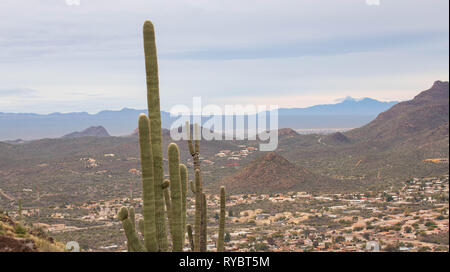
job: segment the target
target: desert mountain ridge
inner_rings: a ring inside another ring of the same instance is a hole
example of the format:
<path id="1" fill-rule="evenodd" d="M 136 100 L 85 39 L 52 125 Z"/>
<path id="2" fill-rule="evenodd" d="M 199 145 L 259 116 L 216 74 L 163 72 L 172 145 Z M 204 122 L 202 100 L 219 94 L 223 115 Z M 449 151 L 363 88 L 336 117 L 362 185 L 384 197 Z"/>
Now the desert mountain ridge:
<path id="1" fill-rule="evenodd" d="M 259 193 L 282 192 L 293 190 L 305 190 L 319 186 L 325 186 L 331 182 L 339 182 L 314 173 L 302 167 L 296 166 L 280 155 L 275 152 L 268 152 L 263 154 L 230 176 L 224 178 L 221 182 L 230 192 L 237 193 Z"/>
<path id="2" fill-rule="evenodd" d="M 73 132 L 63 136 L 62 138 L 70 138 L 89 137 L 109 137 L 110 135 L 107 131 L 103 126 L 94 126 L 87 128 L 79 132 Z"/>
<path id="3" fill-rule="evenodd" d="M 110 134 L 116 136 L 129 135 L 136 127 L 139 114 L 148 112 L 144 110 L 125 108 L 121 110 L 106 110 L 93 114 L 85 112 L 41 114 L 29 113 L 6 113 L 0 112 L 0 127 L 5 129 L 0 130 L 0 141 L 8 141 L 18 139 L 22 139 L 26 141 L 35 139 L 52 138 L 58 138 L 74 131 L 79 131 L 88 127 L 100 125 L 107 129 Z M 280 127 L 289 127 L 295 129 L 324 128 L 352 128 L 361 126 L 372 120 L 376 115 L 397 103 L 396 101 L 390 102 L 383 102 L 372 99 L 366 98 L 361 100 L 351 99 L 346 99 L 335 104 L 320 105 L 304 108 L 282 108 L 278 110 Z M 172 118 L 168 112 L 161 111 L 162 125 L 163 128 L 169 128 L 175 118 Z"/>

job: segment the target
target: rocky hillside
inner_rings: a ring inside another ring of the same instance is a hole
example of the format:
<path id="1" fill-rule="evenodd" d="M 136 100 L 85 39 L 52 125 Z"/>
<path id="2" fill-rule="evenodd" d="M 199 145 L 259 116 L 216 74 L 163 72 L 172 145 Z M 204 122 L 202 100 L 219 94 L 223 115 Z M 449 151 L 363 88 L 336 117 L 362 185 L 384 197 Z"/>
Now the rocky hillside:
<path id="1" fill-rule="evenodd" d="M 291 190 L 303 190 L 307 191 L 320 187 L 324 187 L 331 183 L 336 183 L 337 181 L 315 174 L 308 170 L 293 164 L 275 152 L 270 152 L 260 156 L 242 168 L 234 174 L 222 180 L 221 183 L 226 187 L 228 191 L 235 193 L 262 193 L 285 192 Z"/>
<path id="2" fill-rule="evenodd" d="M 48 237 L 44 231 L 37 229 L 32 229 L 25 227 L 11 219 L 8 215 L 0 212 L 0 252 L 55 252 L 64 251 L 64 245 L 55 241 L 50 237 Z"/>
<path id="3" fill-rule="evenodd" d="M 411 100 L 399 103 L 395 105 L 390 109 L 378 115 L 376 119 L 365 126 L 345 133 L 348 137 L 356 141 L 363 141 L 380 142 L 394 144 L 399 142 L 412 141 L 418 144 L 428 144 L 437 137 L 448 140 L 449 106 L 449 82 L 436 81 L 430 89 L 422 92 Z M 430 138 L 430 132 L 434 137 Z"/>

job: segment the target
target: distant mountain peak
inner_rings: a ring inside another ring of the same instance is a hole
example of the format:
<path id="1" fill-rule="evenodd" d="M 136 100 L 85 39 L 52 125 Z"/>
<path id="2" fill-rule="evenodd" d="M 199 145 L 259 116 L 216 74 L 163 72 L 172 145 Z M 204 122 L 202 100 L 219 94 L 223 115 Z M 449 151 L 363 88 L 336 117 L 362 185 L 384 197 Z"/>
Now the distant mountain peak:
<path id="1" fill-rule="evenodd" d="M 443 88 L 447 87 L 448 89 L 449 83 L 448 81 L 442 81 L 438 80 L 434 82 L 432 88 Z"/>
<path id="2" fill-rule="evenodd" d="M 290 128 L 282 128 L 278 130 L 278 135 L 281 137 L 285 136 L 289 137 L 293 137 L 298 135 L 298 133 L 294 130 Z"/>
<path id="3" fill-rule="evenodd" d="M 371 98 L 368 97 L 356 98 L 349 96 L 345 96 L 347 97 L 337 99 L 334 101 L 338 103 L 336 104 L 343 103 L 356 103 L 373 102 L 384 103 L 388 103 L 390 102 L 381 101 Z M 334 105 L 332 104 L 323 104 L 326 105 Z"/>
<path id="4" fill-rule="evenodd" d="M 444 102 L 440 100 L 447 100 L 448 103 L 449 95 L 449 82 L 447 81 L 435 81 L 430 89 L 427 90 L 422 92 L 415 96 L 413 100 L 410 102 L 420 102 L 426 100 L 430 100 L 441 103 L 442 102 Z"/>
<path id="5" fill-rule="evenodd" d="M 345 97 L 346 98 L 335 100 L 339 103 L 331 104 L 321 104 L 309 107 L 303 108 L 280 108 L 278 111 L 280 116 L 284 115 L 299 116 L 303 115 L 316 116 L 318 115 L 323 116 L 334 116 L 341 115 L 353 116 L 357 115 L 362 116 L 375 116 L 381 112 L 385 111 L 398 102 L 399 101 L 393 101 L 385 102 L 370 98 L 367 97 L 363 98 L 355 98 L 349 96 Z"/>
<path id="6" fill-rule="evenodd" d="M 106 129 L 102 126 L 92 126 L 80 132 L 74 132 L 63 136 L 63 138 L 75 138 L 91 136 L 92 137 L 108 137 L 110 136 Z"/>

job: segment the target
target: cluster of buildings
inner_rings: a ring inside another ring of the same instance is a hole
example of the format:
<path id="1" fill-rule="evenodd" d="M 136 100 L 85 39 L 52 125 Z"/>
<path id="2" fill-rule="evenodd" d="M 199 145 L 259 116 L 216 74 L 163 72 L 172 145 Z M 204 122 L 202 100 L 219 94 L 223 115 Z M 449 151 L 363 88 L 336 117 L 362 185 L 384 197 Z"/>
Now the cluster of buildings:
<path id="1" fill-rule="evenodd" d="M 236 151 L 228 150 L 222 150 L 215 154 L 215 157 L 221 158 L 225 158 L 228 160 L 234 160 L 238 161 L 246 157 L 250 154 L 258 150 L 257 149 L 256 147 L 241 145 L 239 145 L 240 150 Z"/>
<path id="2" fill-rule="evenodd" d="M 313 195 L 302 192 L 292 192 L 284 194 L 268 195 L 243 195 L 231 196 L 227 204 L 228 208 L 237 207 L 254 206 L 259 200 L 278 204 L 277 212 L 273 212 L 269 209 L 243 209 L 238 213 L 228 218 L 228 224 L 232 230 L 231 234 L 232 240 L 227 244 L 230 251 L 386 251 L 448 251 L 448 237 L 449 227 L 448 176 L 431 178 L 413 179 L 409 181 L 400 189 L 394 189 L 376 193 L 319 195 Z M 287 204 L 285 212 L 279 208 L 282 203 L 296 203 L 300 206 L 311 207 L 297 211 Z M 432 242 L 425 237 L 444 237 L 438 242 Z"/>
<path id="3" fill-rule="evenodd" d="M 334 194 L 312 194 L 304 192 L 294 192 L 271 194 L 249 194 L 231 195 L 227 197 L 227 215 L 226 228 L 227 236 L 226 251 L 406 251 L 448 251 L 449 213 L 449 176 L 440 177 L 411 179 L 399 187 L 379 192 L 370 191 L 362 193 Z M 57 207 L 47 216 L 53 219 L 69 219 L 88 223 L 98 228 L 118 224 L 117 213 L 121 207 L 133 205 L 139 211 L 142 206 L 142 198 L 129 199 L 125 197 L 98 201 L 89 201 L 80 205 L 67 205 L 63 207 Z M 218 195 L 207 195 L 209 234 L 208 247 L 211 251 L 215 250 L 220 200 Z M 59 222 L 55 224 L 41 224 L 42 227 L 55 232 L 60 232 L 85 229 L 81 227 L 68 226 Z M 194 218 L 195 210 L 193 198 L 188 198 L 187 214 L 189 218 Z M 447 244 L 433 241 L 437 238 L 446 236 Z M 124 250 L 126 245 L 115 245 L 110 250 Z M 24 210 L 22 215 L 27 216 L 37 212 L 33 210 Z M 139 219 L 143 216 L 138 212 L 135 217 Z M 78 210 L 75 217 L 73 210 Z"/>

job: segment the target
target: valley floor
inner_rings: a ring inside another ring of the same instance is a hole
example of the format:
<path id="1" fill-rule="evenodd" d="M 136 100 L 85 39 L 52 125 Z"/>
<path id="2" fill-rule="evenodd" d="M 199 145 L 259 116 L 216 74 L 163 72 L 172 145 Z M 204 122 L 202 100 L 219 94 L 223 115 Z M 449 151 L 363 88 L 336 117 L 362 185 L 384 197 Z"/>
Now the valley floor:
<path id="1" fill-rule="evenodd" d="M 245 194 L 229 196 L 227 202 L 227 218 L 226 227 L 227 235 L 226 251 L 371 251 L 379 247 L 381 251 L 449 251 L 449 229 L 449 180 L 447 175 L 441 177 L 415 178 L 405 182 L 403 186 L 380 191 L 368 191 L 359 193 L 337 194 L 310 194 L 303 192 L 291 192 L 283 194 Z M 84 251 L 126 251 L 125 235 L 116 217 L 119 207 L 134 205 L 137 211 L 137 220 L 141 217 L 141 198 L 115 198 L 105 200 L 91 201 L 78 205 L 71 204 L 39 210 L 33 209 L 24 210 L 23 214 L 26 220 L 48 231 L 51 236 L 62 242 L 77 241 Z M 218 224 L 219 196 L 211 194 L 208 198 L 209 250 L 214 251 Z M 188 207 L 188 220 L 194 217 L 193 201 L 189 198 Z M 13 217 L 18 215 L 12 212 Z"/>

